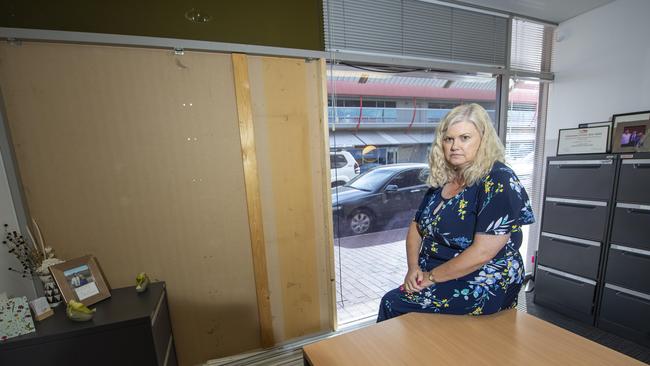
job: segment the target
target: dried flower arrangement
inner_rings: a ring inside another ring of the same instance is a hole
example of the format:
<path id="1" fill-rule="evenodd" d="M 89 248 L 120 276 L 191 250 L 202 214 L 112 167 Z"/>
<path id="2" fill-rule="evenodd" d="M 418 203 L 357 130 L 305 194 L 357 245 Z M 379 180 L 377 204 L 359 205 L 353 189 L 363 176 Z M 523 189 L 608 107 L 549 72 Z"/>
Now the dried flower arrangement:
<path id="1" fill-rule="evenodd" d="M 8 229 L 8 224 L 4 224 L 5 234 L 5 238 L 2 242 L 2 244 L 8 247 L 8 252 L 14 255 L 19 261 L 22 267 L 23 268 L 7 268 L 11 271 L 17 272 L 22 275 L 22 277 L 32 276 L 36 274 L 42 263 L 44 258 L 44 254 L 26 241 L 22 235 Z"/>
<path id="2" fill-rule="evenodd" d="M 5 234 L 5 239 L 1 242 L 8 247 L 8 252 L 14 255 L 20 262 L 22 268 L 16 268 L 10 267 L 9 270 L 20 274 L 24 277 L 37 275 L 42 276 L 49 275 L 48 267 L 62 262 L 60 259 L 55 258 L 53 248 L 41 246 L 41 251 L 33 246 L 20 234 L 16 231 L 9 230 L 8 224 L 4 224 Z"/>

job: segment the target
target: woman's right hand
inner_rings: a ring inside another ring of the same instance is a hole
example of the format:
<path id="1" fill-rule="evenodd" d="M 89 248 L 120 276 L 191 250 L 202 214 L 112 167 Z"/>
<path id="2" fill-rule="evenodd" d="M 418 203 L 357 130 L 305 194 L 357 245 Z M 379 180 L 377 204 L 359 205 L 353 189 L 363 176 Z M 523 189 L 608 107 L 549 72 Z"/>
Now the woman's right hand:
<path id="1" fill-rule="evenodd" d="M 409 269 L 405 277 L 404 281 L 403 290 L 409 293 L 420 291 L 421 289 L 420 283 L 422 282 L 423 278 L 423 273 L 419 267 L 414 268 L 409 268 Z"/>

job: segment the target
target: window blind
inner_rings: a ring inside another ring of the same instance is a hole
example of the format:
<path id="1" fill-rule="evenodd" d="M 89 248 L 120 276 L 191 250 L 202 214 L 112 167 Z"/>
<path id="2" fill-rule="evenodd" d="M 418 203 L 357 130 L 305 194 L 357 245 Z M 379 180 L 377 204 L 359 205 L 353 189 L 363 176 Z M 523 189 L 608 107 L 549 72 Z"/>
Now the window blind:
<path id="1" fill-rule="evenodd" d="M 508 18 L 416 0 L 323 0 L 326 50 L 357 51 L 376 53 L 394 56 L 411 56 L 445 61 L 506 67 Z"/>
<path id="2" fill-rule="evenodd" d="M 542 72 L 550 72 L 550 68 L 552 56 L 552 41 L 555 28 L 553 26 L 537 23 L 527 20 L 515 18 L 512 23 L 511 60 L 511 70 L 515 71 Z"/>

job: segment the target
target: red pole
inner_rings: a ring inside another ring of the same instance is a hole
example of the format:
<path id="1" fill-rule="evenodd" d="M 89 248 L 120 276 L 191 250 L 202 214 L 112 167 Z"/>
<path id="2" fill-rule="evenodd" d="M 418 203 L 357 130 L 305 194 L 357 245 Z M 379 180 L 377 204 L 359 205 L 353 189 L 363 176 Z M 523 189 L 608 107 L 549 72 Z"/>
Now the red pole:
<path id="1" fill-rule="evenodd" d="M 363 107 L 363 100 L 362 96 L 359 96 L 360 100 L 360 109 L 359 116 L 356 128 L 357 133 L 358 132 L 360 125 L 362 117 Z"/>
<path id="2" fill-rule="evenodd" d="M 414 122 L 414 121 L 416 114 L 416 100 L 414 96 L 413 99 L 413 110 L 412 119 L 408 127 L 407 126 L 407 130 L 411 128 L 411 127 Z"/>

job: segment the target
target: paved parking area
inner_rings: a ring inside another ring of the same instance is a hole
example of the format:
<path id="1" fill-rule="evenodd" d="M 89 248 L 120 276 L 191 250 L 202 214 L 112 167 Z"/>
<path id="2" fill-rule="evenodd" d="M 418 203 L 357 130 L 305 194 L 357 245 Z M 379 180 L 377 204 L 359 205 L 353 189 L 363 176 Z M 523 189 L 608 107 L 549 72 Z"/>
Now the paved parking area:
<path id="1" fill-rule="evenodd" d="M 380 299 L 386 292 L 399 286 L 402 282 L 407 269 L 405 246 L 406 228 L 404 228 L 334 239 L 335 251 L 336 276 L 337 288 L 337 305 L 338 323 L 343 324 L 369 317 L 376 317 Z"/>

